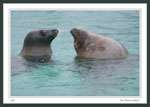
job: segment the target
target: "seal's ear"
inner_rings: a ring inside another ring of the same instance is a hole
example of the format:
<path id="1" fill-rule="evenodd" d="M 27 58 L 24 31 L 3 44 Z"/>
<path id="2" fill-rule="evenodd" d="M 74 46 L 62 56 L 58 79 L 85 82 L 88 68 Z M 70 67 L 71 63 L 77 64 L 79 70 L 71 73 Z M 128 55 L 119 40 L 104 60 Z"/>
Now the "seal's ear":
<path id="1" fill-rule="evenodd" d="M 45 32 L 42 30 L 40 30 L 40 34 L 43 36 L 46 36 L 46 32 Z"/>

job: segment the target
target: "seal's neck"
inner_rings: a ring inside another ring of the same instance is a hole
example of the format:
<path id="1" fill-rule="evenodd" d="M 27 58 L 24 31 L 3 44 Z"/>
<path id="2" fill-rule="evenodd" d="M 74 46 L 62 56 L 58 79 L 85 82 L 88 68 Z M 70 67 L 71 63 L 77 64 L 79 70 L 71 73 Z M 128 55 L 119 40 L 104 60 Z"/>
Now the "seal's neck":
<path id="1" fill-rule="evenodd" d="M 37 46 L 31 46 L 33 47 L 27 46 L 29 47 L 23 47 L 23 48 L 20 54 L 18 55 L 25 56 L 51 56 L 52 55 L 52 51 L 50 46 L 41 46 L 35 47 Z"/>

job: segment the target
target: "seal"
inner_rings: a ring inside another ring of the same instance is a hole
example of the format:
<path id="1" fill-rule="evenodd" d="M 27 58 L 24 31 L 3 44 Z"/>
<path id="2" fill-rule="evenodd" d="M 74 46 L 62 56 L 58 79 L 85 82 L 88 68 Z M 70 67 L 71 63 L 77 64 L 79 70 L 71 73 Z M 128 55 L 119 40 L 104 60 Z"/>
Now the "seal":
<path id="1" fill-rule="evenodd" d="M 20 56 L 50 56 L 52 55 L 51 44 L 51 43 L 57 35 L 58 34 L 58 30 L 57 29 L 54 29 L 50 30 L 35 30 L 28 33 L 24 40 L 24 44 L 22 49 L 19 55 Z"/>
<path id="2" fill-rule="evenodd" d="M 125 47 L 115 40 L 110 38 L 99 35 L 94 34 L 89 32 L 82 29 L 76 28 L 74 28 L 70 31 L 74 39 L 74 47 L 76 51 L 78 57 L 79 56 L 90 57 L 102 59 L 117 58 L 124 57 L 128 55 L 128 51 L 125 48 Z"/>

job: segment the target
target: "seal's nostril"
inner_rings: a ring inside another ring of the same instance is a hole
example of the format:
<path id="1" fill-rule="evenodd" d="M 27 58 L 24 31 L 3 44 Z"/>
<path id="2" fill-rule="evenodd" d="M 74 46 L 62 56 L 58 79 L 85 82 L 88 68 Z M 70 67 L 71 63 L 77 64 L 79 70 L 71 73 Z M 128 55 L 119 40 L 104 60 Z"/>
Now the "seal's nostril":
<path id="1" fill-rule="evenodd" d="M 69 31 L 71 32 L 70 33 L 72 34 L 73 33 L 73 29 Z"/>
<path id="2" fill-rule="evenodd" d="M 79 30 L 76 28 L 72 28 L 71 32 L 70 30 L 71 33 L 76 32 Z"/>
<path id="3" fill-rule="evenodd" d="M 55 30 L 56 33 L 58 33 L 58 30 Z"/>
<path id="4" fill-rule="evenodd" d="M 60 32 L 56 29 L 53 29 L 52 32 L 56 33 Z"/>

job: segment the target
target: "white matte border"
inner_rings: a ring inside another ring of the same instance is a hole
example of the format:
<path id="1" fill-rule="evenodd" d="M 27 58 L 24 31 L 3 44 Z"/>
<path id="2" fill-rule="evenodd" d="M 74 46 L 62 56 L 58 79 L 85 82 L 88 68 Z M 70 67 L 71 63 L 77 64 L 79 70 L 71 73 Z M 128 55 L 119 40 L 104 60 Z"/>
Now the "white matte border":
<path id="1" fill-rule="evenodd" d="M 3 3 L 3 33 L 4 31 L 3 38 L 3 49 L 4 49 L 3 53 L 4 57 L 3 58 L 3 69 L 4 67 L 3 74 L 3 103 L 14 103 L 12 104 L 21 103 L 31 103 L 29 104 L 36 103 L 46 103 L 51 104 L 49 103 L 56 104 L 62 104 L 67 103 L 69 104 L 76 103 L 80 104 L 85 103 L 93 103 L 112 104 L 121 103 L 126 104 L 133 103 L 131 104 L 138 103 L 147 103 L 147 7 L 146 3 L 140 4 L 118 4 L 89 4 L 29 4 L 27 3 L 23 4 L 17 3 L 19 4 L 9 4 L 5 3 L 4 5 Z M 10 53 L 10 37 L 11 39 L 10 30 L 10 10 L 80 10 L 78 11 L 87 10 L 135 10 L 139 10 L 140 12 L 140 96 L 111 96 L 105 97 L 107 96 L 93 97 L 88 97 L 78 96 L 80 97 L 75 96 L 69 97 L 61 96 L 55 97 L 57 96 L 45 97 L 36 96 L 34 97 L 23 97 L 25 96 L 20 97 L 10 96 L 10 64 L 11 66 L 10 61 L 11 60 Z"/>

